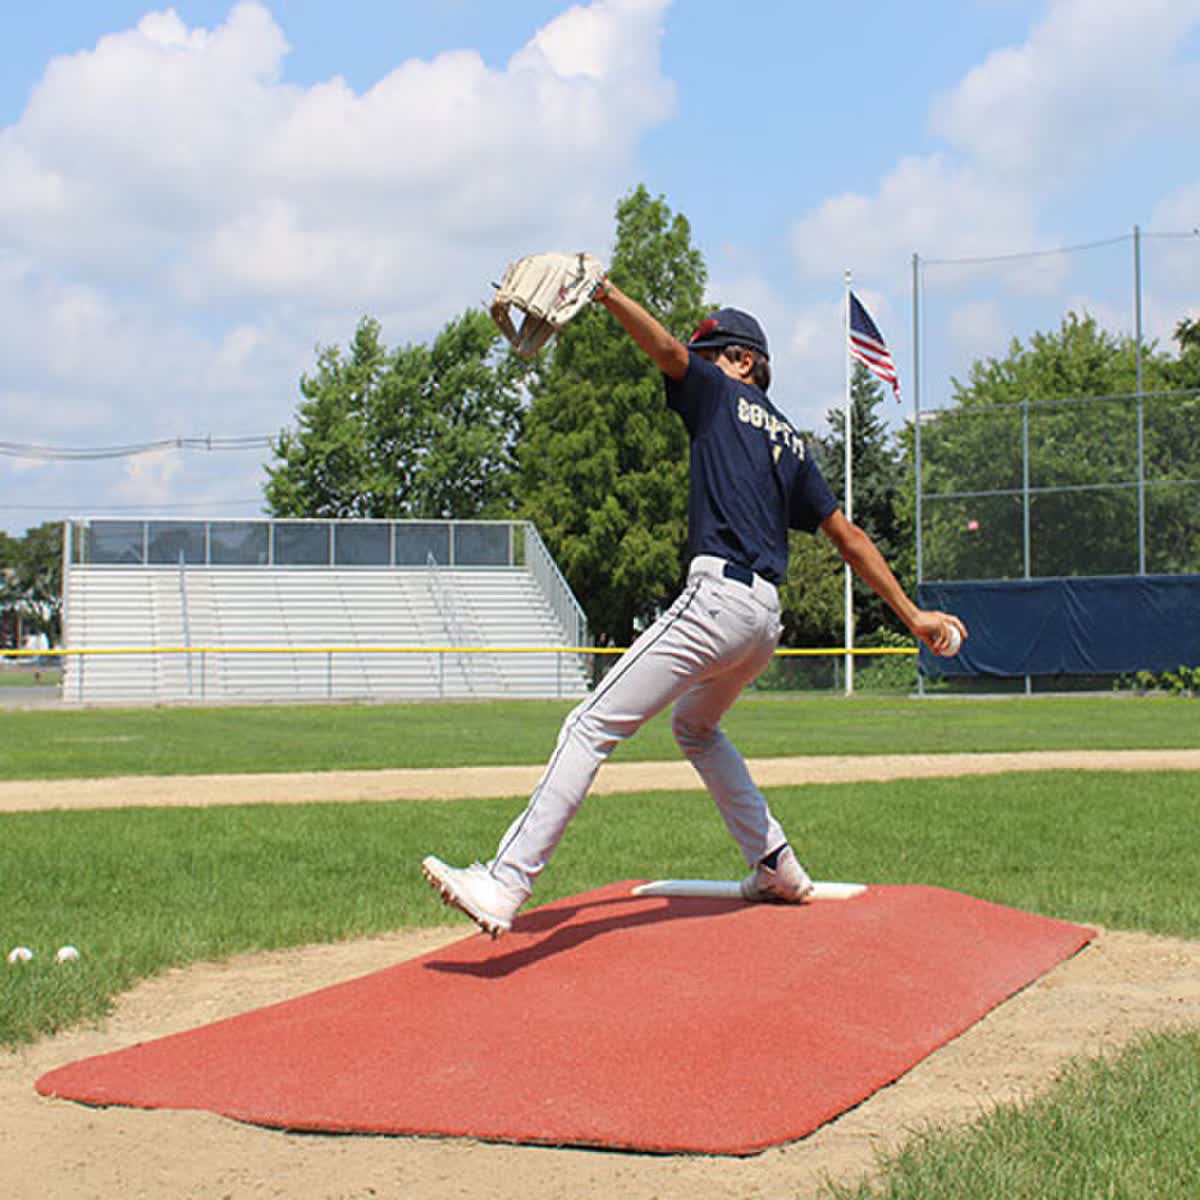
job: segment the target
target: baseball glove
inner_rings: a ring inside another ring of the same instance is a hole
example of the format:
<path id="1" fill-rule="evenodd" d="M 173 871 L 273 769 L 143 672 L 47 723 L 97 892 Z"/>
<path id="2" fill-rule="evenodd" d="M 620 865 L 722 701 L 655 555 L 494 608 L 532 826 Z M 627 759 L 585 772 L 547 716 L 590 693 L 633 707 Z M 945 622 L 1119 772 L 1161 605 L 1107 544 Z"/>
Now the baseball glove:
<path id="1" fill-rule="evenodd" d="M 491 316 L 516 353 L 522 357 L 532 357 L 572 318 L 595 296 L 604 283 L 605 271 L 599 260 L 585 253 L 571 254 L 549 252 L 526 256 L 509 265 L 495 294 L 491 307 Z M 515 325 L 511 308 L 524 314 L 519 327 Z"/>

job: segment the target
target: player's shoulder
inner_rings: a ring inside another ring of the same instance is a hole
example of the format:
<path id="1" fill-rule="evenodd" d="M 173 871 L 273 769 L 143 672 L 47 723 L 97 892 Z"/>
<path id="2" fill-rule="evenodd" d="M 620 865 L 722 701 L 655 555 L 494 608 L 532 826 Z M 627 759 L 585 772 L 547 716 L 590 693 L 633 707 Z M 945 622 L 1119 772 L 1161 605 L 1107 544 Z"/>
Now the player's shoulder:
<path id="1" fill-rule="evenodd" d="M 713 362 L 705 358 L 694 350 L 689 349 L 687 370 L 682 378 L 682 382 L 690 382 L 694 385 L 714 385 L 722 386 L 728 379 L 724 372 Z"/>
<path id="2" fill-rule="evenodd" d="M 727 385 L 732 382 L 715 364 L 703 358 L 693 350 L 689 350 L 687 370 L 678 379 L 662 374 L 670 406 L 682 410 L 706 409 L 718 404 L 727 393 Z"/>

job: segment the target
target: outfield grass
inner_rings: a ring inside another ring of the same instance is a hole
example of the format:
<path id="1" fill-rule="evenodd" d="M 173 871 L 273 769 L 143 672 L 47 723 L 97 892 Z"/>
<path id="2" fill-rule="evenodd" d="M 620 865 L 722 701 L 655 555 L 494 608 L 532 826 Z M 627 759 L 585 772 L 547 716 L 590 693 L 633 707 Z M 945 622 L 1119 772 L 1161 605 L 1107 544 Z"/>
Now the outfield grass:
<path id="1" fill-rule="evenodd" d="M 547 758 L 570 703 L 549 701 L 370 705 L 10 711 L 0 714 L 0 779 L 96 777 L 136 774 L 197 774 L 535 763 Z M 724 727 L 747 756 L 919 753 L 1077 749 L 1188 748 L 1200 745 L 1200 710 L 1193 702 L 1169 697 L 1071 697 L 929 700 L 798 695 L 760 696 L 748 694 L 730 711 Z M 664 713 L 616 751 L 619 761 L 649 761 L 678 757 Z"/>
<path id="2" fill-rule="evenodd" d="M 37 668 L 0 666 L 0 688 L 56 687 L 61 683 L 62 672 L 60 667 L 47 667 Z"/>
<path id="3" fill-rule="evenodd" d="M 40 671 L 0 670 L 0 688 L 56 688 L 62 680 L 62 672 L 53 667 Z"/>

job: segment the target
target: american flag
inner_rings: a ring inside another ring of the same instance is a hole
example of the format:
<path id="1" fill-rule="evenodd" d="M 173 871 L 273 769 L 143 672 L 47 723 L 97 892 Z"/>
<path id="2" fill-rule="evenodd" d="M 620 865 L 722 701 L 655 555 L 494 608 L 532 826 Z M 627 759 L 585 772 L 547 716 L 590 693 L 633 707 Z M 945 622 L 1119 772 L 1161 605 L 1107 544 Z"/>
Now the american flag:
<path id="1" fill-rule="evenodd" d="M 849 295 L 850 315 L 850 354 L 869 370 L 892 388 L 898 403 L 902 400 L 897 372 L 890 353 L 875 323 L 852 291 Z"/>

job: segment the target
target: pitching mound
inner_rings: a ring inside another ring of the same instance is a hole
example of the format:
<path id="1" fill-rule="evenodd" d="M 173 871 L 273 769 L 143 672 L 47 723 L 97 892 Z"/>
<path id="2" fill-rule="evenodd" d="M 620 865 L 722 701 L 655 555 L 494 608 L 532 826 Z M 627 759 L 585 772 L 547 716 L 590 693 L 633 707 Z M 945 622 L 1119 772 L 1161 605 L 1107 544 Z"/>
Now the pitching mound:
<path id="1" fill-rule="evenodd" d="M 479 934 L 389 969 L 197 1029 L 67 1065 L 38 1079 L 37 1091 L 90 1104 L 211 1111 L 254 1124 L 297 1130 L 464 1136 L 493 1141 L 744 1155 L 805 1135 L 867 1098 L 1090 940 L 1093 931 L 929 887 L 875 887 L 856 899 L 792 907 L 743 904 L 737 901 L 635 896 L 626 882 L 553 903 L 520 917 L 511 935 L 495 943 Z"/>

